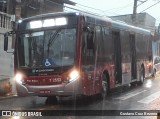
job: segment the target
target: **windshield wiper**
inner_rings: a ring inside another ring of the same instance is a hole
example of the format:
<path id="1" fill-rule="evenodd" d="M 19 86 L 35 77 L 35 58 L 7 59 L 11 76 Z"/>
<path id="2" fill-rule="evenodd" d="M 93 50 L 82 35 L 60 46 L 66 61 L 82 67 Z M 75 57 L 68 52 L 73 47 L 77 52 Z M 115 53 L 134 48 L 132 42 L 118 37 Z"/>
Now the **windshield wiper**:
<path id="1" fill-rule="evenodd" d="M 57 38 L 58 34 L 62 29 L 63 28 L 58 28 L 60 29 L 57 29 L 55 33 L 52 34 L 50 38 L 48 44 L 47 55 L 49 58 L 49 49 L 51 45 L 52 47 L 52 45 L 56 39 Z"/>

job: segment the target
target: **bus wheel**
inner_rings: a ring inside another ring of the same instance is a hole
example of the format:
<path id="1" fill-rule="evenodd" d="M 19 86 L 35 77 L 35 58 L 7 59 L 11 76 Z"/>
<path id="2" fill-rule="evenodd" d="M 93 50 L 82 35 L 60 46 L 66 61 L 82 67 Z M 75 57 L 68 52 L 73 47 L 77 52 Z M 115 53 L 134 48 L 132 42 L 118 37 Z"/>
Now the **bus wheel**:
<path id="1" fill-rule="evenodd" d="M 144 82 L 144 74 L 142 72 L 140 76 L 140 81 L 139 82 L 141 86 Z"/>
<path id="2" fill-rule="evenodd" d="M 139 83 L 141 86 L 144 82 L 145 76 L 145 69 L 143 65 L 141 66 L 140 79 Z"/>
<path id="3" fill-rule="evenodd" d="M 51 96 L 47 97 L 47 98 L 45 102 L 46 105 L 55 104 L 59 103 L 58 102 L 57 98 L 55 97 L 57 96 Z"/>
<path id="4" fill-rule="evenodd" d="M 108 85 L 107 78 L 105 74 L 102 75 L 103 80 L 102 81 L 102 85 L 101 98 L 104 99 L 106 98 L 108 91 L 109 87 L 108 89 L 109 86 Z"/>

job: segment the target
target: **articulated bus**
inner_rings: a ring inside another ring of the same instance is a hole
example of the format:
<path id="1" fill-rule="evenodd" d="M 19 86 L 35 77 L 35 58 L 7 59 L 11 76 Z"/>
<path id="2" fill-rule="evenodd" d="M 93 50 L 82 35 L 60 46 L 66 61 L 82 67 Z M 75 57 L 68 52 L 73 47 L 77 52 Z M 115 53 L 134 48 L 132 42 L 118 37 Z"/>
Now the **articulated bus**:
<path id="1" fill-rule="evenodd" d="M 152 75 L 152 36 L 150 31 L 123 23 L 124 22 L 115 21 L 109 18 L 89 15 L 81 13 L 50 13 L 23 19 L 18 21 L 17 29 L 15 33 L 16 34 L 14 56 L 14 68 L 17 92 L 18 96 L 27 96 L 31 95 L 48 97 L 48 99 L 56 100 L 56 96 L 63 96 L 82 95 L 89 96 L 97 94 L 104 98 L 110 90 L 120 86 L 129 85 L 135 83 L 143 83 L 145 78 Z M 4 51 L 8 50 L 8 32 L 4 36 Z"/>

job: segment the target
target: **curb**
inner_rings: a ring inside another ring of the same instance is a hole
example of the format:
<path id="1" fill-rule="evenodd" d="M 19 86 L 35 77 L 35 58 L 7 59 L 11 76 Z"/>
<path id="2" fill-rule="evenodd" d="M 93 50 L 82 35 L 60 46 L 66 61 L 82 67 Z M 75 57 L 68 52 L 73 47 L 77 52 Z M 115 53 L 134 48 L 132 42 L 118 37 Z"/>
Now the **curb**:
<path id="1" fill-rule="evenodd" d="M 15 94 L 10 94 L 6 95 L 0 95 L 0 101 L 1 101 L 6 99 L 17 98 L 19 97 Z"/>

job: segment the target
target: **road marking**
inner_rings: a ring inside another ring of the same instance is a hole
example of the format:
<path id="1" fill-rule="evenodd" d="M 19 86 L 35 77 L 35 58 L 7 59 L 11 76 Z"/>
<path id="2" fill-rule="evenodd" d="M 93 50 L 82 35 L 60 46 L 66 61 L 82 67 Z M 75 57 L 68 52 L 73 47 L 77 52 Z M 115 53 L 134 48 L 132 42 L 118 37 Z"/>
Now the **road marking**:
<path id="1" fill-rule="evenodd" d="M 143 90 L 141 91 L 134 91 L 130 93 L 126 94 L 123 96 L 121 96 L 115 99 L 125 100 L 137 95 L 146 91 L 148 90 Z"/>
<path id="2" fill-rule="evenodd" d="M 143 100 L 138 101 L 138 102 L 147 104 L 160 97 L 160 91 L 158 92 L 157 92 L 147 97 L 142 99 Z"/>

